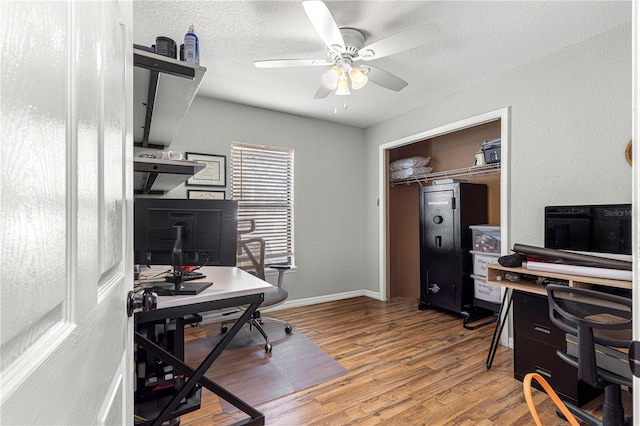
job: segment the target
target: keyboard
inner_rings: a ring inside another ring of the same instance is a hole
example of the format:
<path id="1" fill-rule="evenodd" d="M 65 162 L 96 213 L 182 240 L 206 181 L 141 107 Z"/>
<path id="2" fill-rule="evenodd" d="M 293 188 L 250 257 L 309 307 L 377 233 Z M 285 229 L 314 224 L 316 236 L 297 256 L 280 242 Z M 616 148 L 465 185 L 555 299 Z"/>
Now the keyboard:
<path id="1" fill-rule="evenodd" d="M 188 272 L 183 274 L 182 279 L 183 282 L 195 280 L 205 278 L 206 276 L 205 274 L 198 272 L 193 271 L 195 272 Z M 164 279 L 168 282 L 175 282 L 175 279 L 173 275 L 169 275 Z"/>

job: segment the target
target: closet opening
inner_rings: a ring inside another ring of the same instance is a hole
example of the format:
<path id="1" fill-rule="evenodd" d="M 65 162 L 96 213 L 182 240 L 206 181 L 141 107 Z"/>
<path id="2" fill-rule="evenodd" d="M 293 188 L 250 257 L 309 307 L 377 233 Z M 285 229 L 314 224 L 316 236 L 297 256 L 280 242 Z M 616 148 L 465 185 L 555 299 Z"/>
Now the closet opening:
<path id="1" fill-rule="evenodd" d="M 447 179 L 487 185 L 487 225 L 500 226 L 502 253 L 508 253 L 508 200 L 509 108 L 504 108 L 427 131 L 380 146 L 380 198 L 381 202 L 380 229 L 380 295 L 382 300 L 399 297 L 411 298 L 420 301 L 421 290 L 419 194 L 422 186 L 433 185 L 434 179 Z M 390 179 L 389 165 L 394 161 L 417 156 L 430 158 L 428 166 L 433 168 L 426 179 Z M 501 140 L 501 162 L 476 166 L 476 155 L 481 149 L 481 142 L 496 140 Z"/>

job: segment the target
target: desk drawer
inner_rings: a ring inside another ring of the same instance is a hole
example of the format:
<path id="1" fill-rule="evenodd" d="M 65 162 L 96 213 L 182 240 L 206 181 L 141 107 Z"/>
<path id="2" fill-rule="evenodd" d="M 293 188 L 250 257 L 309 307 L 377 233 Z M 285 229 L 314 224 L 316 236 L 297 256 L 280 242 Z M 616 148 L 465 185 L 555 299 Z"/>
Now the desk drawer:
<path id="1" fill-rule="evenodd" d="M 555 347 L 538 341 L 522 335 L 516 335 L 514 355 L 514 373 L 519 373 L 520 379 L 530 372 L 536 372 L 543 376 L 556 391 L 570 397 L 575 398 L 576 392 L 576 369 L 564 362 L 557 356 Z"/>
<path id="2" fill-rule="evenodd" d="M 525 375 L 530 372 L 536 372 L 543 376 L 561 397 L 579 405 L 583 405 L 597 396 L 601 392 L 582 382 L 577 381 L 577 369 L 569 365 L 557 356 L 556 352 L 557 348 L 522 335 L 516 335 L 514 345 L 514 377 L 519 380 L 523 380 Z"/>
<path id="3" fill-rule="evenodd" d="M 565 347 L 565 333 L 553 325 L 549 317 L 548 302 L 546 297 L 534 294 L 525 293 L 516 291 L 513 295 L 514 321 L 514 333 L 517 335 L 522 335 L 559 348 Z"/>

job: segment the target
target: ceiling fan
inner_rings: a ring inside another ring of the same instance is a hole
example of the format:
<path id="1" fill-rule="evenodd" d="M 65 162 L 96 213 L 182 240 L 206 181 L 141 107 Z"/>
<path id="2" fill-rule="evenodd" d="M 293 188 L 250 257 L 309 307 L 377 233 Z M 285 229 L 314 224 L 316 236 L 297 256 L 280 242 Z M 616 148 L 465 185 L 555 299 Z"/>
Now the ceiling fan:
<path id="1" fill-rule="evenodd" d="M 365 46 L 366 38 L 362 32 L 353 28 L 339 28 L 324 2 L 319 0 L 304 0 L 303 5 L 307 16 L 325 44 L 328 51 L 328 59 L 288 59 L 255 61 L 254 65 L 259 68 L 274 68 L 324 66 L 331 68 L 322 75 L 322 83 L 313 98 L 319 99 L 326 98 L 334 89 L 336 95 L 350 95 L 350 89 L 357 90 L 365 85 L 368 81 L 394 91 L 399 91 L 408 85 L 406 81 L 391 73 L 367 64 L 360 64 L 361 61 L 370 61 L 402 52 L 427 43 L 439 37 L 439 30 L 435 24 L 426 24 L 391 36 Z"/>

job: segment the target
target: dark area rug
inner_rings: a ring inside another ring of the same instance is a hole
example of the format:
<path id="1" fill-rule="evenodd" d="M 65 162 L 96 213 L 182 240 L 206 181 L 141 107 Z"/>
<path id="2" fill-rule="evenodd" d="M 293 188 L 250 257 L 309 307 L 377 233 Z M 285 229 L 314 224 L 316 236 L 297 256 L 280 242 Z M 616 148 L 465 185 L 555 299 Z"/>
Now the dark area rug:
<path id="1" fill-rule="evenodd" d="M 251 405 L 256 406 L 263 403 L 344 375 L 348 371 L 295 328 L 291 334 L 285 334 L 283 324 L 265 321 L 264 328 L 273 347 L 271 353 L 264 353 L 264 340 L 257 330 L 249 330 L 247 325 L 238 333 L 205 375 Z M 185 355 L 187 364 L 195 366 L 206 356 L 220 339 L 220 335 L 185 342 Z M 220 398 L 224 413 L 230 413 L 238 411 L 235 407 Z"/>

